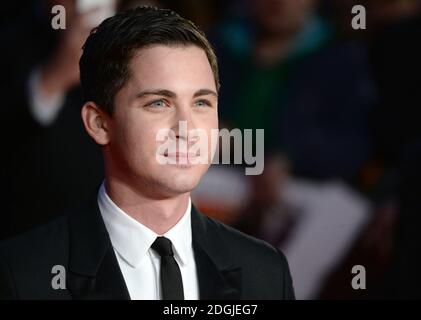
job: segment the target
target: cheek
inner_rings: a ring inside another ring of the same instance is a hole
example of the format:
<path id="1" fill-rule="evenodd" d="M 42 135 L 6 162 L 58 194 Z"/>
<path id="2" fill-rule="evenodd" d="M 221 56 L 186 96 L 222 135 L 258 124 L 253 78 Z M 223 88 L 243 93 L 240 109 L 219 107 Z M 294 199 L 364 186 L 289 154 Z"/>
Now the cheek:
<path id="1" fill-rule="evenodd" d="M 218 117 L 216 113 L 206 121 L 205 125 L 206 127 L 206 131 L 211 135 L 212 130 L 218 130 L 219 128 L 218 121 Z"/>
<path id="2" fill-rule="evenodd" d="M 143 158 L 147 158 L 151 157 L 155 155 L 156 147 L 156 130 L 152 127 L 146 126 L 132 131 L 132 135 L 131 137 L 133 148 L 132 152 L 136 154 L 139 157 Z"/>
<path id="3" fill-rule="evenodd" d="M 216 147 L 215 143 L 212 143 L 212 139 L 216 139 L 217 142 L 217 135 L 216 137 L 214 136 L 218 134 L 218 119 L 217 115 L 211 115 L 200 119 L 202 120 L 198 123 L 197 128 L 199 128 L 205 132 L 206 133 L 206 137 L 200 137 L 200 145 L 208 144 L 207 145 L 208 149 L 208 153 L 210 153 L 212 149 L 211 150 L 212 146 Z M 207 138 L 205 139 L 202 138 Z"/>
<path id="4" fill-rule="evenodd" d="M 208 130 L 214 128 L 218 128 L 218 114 L 217 110 L 214 110 L 209 112 L 201 114 L 200 113 L 195 115 L 194 115 L 193 119 L 195 123 L 196 127 L 199 127 L 205 130 Z"/>
<path id="5" fill-rule="evenodd" d="M 122 128 L 121 133 L 119 138 L 121 142 L 121 147 L 126 150 L 122 150 L 130 157 L 140 157 L 144 158 L 153 155 L 155 150 L 156 142 L 156 132 L 157 130 L 152 121 L 146 121 L 141 118 L 136 118 L 132 117 L 131 119 L 127 119 L 125 123 Z"/>

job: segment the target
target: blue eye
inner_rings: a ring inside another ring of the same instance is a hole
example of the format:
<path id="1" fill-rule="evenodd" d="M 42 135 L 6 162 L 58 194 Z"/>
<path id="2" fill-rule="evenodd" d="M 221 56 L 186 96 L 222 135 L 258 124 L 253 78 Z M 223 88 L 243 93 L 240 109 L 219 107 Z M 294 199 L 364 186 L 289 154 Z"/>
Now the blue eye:
<path id="1" fill-rule="evenodd" d="M 154 108 L 161 108 L 166 107 L 166 104 L 164 100 L 157 100 L 155 101 L 154 101 L 148 104 L 147 106 Z"/>
<path id="2" fill-rule="evenodd" d="M 209 101 L 205 100 L 200 100 L 196 102 L 195 105 L 199 107 L 210 107 L 211 105 Z"/>

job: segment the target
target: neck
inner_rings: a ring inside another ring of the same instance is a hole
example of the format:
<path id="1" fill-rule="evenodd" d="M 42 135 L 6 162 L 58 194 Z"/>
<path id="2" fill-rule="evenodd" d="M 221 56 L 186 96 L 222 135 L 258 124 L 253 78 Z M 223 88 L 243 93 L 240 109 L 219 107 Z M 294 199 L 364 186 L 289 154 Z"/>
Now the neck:
<path id="1" fill-rule="evenodd" d="M 172 197 L 157 199 L 149 197 L 134 187 L 114 177 L 107 177 L 105 183 L 105 188 L 108 195 L 118 207 L 130 216 L 159 235 L 162 235 L 172 228 L 184 215 L 188 205 L 190 193 L 186 193 Z"/>

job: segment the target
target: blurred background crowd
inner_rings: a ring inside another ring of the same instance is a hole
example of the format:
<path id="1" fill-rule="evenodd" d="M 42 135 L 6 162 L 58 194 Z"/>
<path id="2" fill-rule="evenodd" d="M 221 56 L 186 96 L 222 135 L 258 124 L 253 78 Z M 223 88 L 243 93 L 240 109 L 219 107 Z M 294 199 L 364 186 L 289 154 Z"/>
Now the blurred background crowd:
<path id="1" fill-rule="evenodd" d="M 262 175 L 246 176 L 241 165 L 213 165 L 192 195 L 193 201 L 201 211 L 283 250 L 289 260 L 297 299 L 342 299 L 421 298 L 421 165 L 421 127 L 418 116 L 421 105 L 421 0 L 179 0 L 167 1 L 115 0 L 115 11 L 141 5 L 151 5 L 172 9 L 193 21 L 203 29 L 215 47 L 220 64 L 221 86 L 219 110 L 221 128 L 265 129 L 265 169 Z M 78 63 L 82 45 L 92 27 L 77 9 L 76 0 L 36 0 L 1 3 L 0 8 L 0 66 L 1 120 L 0 195 L 1 199 L 0 239 L 12 236 L 44 223 L 94 192 L 103 179 L 101 152 L 85 132 L 79 115 L 83 100 L 79 84 Z M 66 7 L 66 30 L 53 30 L 51 9 L 56 3 Z M 355 5 L 364 5 L 367 16 L 365 30 L 353 30 L 351 9 Z M 366 290 L 354 290 L 351 285 L 353 265 L 363 265 L 366 270 Z"/>

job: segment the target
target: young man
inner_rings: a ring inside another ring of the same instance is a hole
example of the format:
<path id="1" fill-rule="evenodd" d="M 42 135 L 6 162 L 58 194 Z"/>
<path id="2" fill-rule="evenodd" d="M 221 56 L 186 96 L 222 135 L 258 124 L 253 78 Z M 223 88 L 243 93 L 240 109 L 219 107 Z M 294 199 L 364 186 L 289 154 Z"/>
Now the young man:
<path id="1" fill-rule="evenodd" d="M 0 246 L 0 297 L 5 298 L 28 299 L 288 299 L 295 298 L 287 262 L 283 254 L 264 242 L 254 239 L 204 216 L 195 210 L 190 201 L 190 194 L 210 165 L 193 161 L 204 155 L 190 151 L 195 139 L 189 133 L 198 128 L 211 137 L 211 130 L 218 128 L 217 103 L 219 84 L 216 57 L 204 35 L 193 23 L 168 10 L 142 7 L 121 13 L 105 21 L 91 33 L 85 44 L 80 63 L 81 81 L 87 100 L 82 109 L 82 118 L 88 134 L 102 147 L 105 167 L 105 181 L 87 205 L 44 227 L 6 242 Z M 163 142 L 156 138 L 161 130 L 169 132 L 167 139 L 179 146 L 174 151 L 162 149 Z M 204 156 L 211 160 L 212 148 Z M 210 144 L 210 138 L 200 143 Z M 158 161 L 159 156 L 169 163 Z"/>

